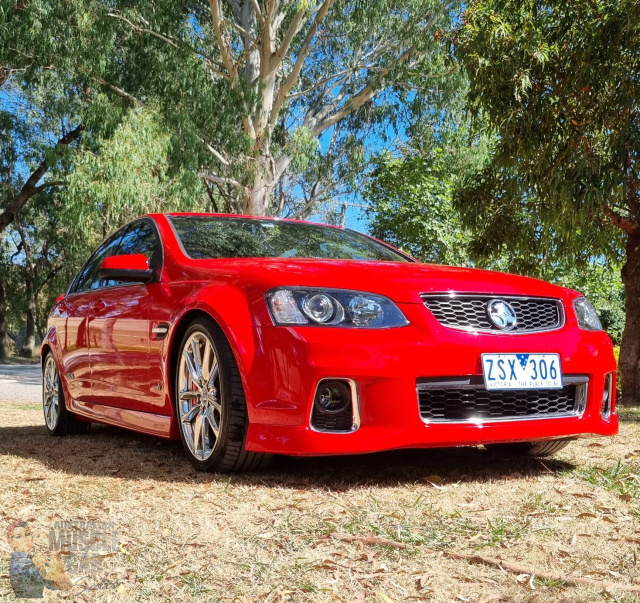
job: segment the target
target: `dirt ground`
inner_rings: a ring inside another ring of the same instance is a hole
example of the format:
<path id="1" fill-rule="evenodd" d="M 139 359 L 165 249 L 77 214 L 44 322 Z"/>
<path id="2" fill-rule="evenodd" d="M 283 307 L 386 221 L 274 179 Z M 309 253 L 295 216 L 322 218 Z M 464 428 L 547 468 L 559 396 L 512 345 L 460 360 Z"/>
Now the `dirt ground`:
<path id="1" fill-rule="evenodd" d="M 407 451 L 355 457 L 296 460 L 279 457 L 267 472 L 229 477 L 196 473 L 184 457 L 180 445 L 99 425 L 86 435 L 55 439 L 47 437 L 39 405 L 4 404 L 0 421 L 0 524 L 4 528 L 17 518 L 28 523 L 35 537 L 34 554 L 49 549 L 49 531 L 57 520 L 100 520 L 113 523 L 118 533 L 118 551 L 99 557 L 100 565 L 86 578 L 68 571 L 75 584 L 70 592 L 45 590 L 46 600 L 123 601 L 298 601 L 394 603 L 411 600 L 442 602 L 636 601 L 636 594 L 538 579 L 535 574 L 541 571 L 579 575 L 629 585 L 640 582 L 640 567 L 636 565 L 640 538 L 640 451 L 639 411 L 626 411 L 618 438 L 576 441 L 553 459 L 502 460 L 483 449 Z M 495 567 L 449 558 L 442 553 L 427 553 L 420 547 L 486 555 L 528 566 L 532 572 L 517 575 Z M 9 579 L 10 545 L 3 537 L 0 552 L 0 599 L 14 600 Z M 413 545 L 406 549 L 335 540 L 333 533 L 383 537 Z M 63 550 L 67 566 L 71 556 Z"/>

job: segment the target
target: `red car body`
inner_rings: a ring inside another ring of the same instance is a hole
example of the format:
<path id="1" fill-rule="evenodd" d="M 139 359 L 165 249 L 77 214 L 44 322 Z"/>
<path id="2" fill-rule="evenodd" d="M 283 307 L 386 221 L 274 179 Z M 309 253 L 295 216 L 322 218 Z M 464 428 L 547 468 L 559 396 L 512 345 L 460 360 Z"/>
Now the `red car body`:
<path id="1" fill-rule="evenodd" d="M 245 445 L 248 451 L 294 455 L 318 455 L 362 453 L 402 448 L 417 448 L 544 440 L 617 433 L 618 423 L 613 399 L 608 417 L 601 413 L 606 374 L 614 378 L 616 367 L 610 339 L 604 332 L 579 329 L 572 305 L 579 293 L 531 278 L 479 270 L 407 262 L 266 258 L 194 260 L 187 255 L 166 215 L 151 215 L 161 239 L 164 254 L 159 281 L 69 294 L 53 305 L 42 353 L 52 352 L 58 365 L 67 409 L 85 421 L 102 422 L 166 438 L 179 439 L 172 385 L 176 349 L 181 329 L 191 318 L 203 313 L 213 318 L 222 329 L 234 353 L 245 391 L 249 423 Z M 586 407 L 576 416 L 451 423 L 425 421 L 419 411 L 417 387 L 421 380 L 482 376 L 481 355 L 488 353 L 557 353 L 560 358 L 563 376 L 579 375 L 588 378 Z M 408 320 L 407 326 L 384 329 L 348 329 L 312 326 L 275 326 L 264 297 L 268 291 L 281 286 L 313 287 L 362 291 L 390 297 Z M 528 333 L 478 332 L 454 329 L 442 324 L 426 306 L 422 296 L 434 293 L 452 295 L 474 294 L 558 299 L 564 311 L 564 324 L 553 331 Z M 348 432 L 325 432 L 313 428 L 310 421 L 318 382 L 331 378 L 349 380 L 356 388 L 358 421 Z"/>

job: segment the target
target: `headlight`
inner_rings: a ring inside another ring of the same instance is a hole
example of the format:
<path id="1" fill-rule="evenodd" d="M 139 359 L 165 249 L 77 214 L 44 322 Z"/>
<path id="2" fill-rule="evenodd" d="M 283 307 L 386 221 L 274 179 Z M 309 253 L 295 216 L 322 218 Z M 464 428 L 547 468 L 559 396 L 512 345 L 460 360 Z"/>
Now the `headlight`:
<path id="1" fill-rule="evenodd" d="M 593 331 L 597 331 L 602 330 L 602 326 L 596 311 L 587 299 L 583 297 L 579 297 L 573 301 L 573 305 L 579 327 L 586 330 Z"/>
<path id="2" fill-rule="evenodd" d="M 406 326 L 409 322 L 394 302 L 383 296 L 369 293 L 334 289 L 304 288 L 283 288 L 270 291 L 266 294 L 266 301 L 275 325 L 324 325 L 357 328 L 384 328 Z"/>

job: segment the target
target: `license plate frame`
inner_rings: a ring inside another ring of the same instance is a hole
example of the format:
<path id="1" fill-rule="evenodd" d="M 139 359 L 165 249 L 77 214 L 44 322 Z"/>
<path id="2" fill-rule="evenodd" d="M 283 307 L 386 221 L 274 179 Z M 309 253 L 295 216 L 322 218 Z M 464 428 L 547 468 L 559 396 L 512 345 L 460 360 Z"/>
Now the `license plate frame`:
<path id="1" fill-rule="evenodd" d="M 481 358 L 482 369 L 485 387 L 488 391 L 528 389 L 560 389 L 564 387 L 561 361 L 559 354 L 553 353 L 482 353 Z"/>

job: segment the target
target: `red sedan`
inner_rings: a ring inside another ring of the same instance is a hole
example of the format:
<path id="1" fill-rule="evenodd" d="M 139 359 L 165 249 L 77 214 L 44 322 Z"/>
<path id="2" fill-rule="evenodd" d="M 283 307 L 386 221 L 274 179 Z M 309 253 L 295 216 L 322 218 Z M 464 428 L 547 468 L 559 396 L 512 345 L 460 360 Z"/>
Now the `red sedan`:
<path id="1" fill-rule="evenodd" d="M 246 470 L 263 466 L 273 453 L 292 455 L 330 455 L 399 449 L 483 444 L 499 451 L 545 455 L 563 448 L 570 439 L 585 435 L 614 435 L 619 428 L 614 405 L 616 369 L 611 343 L 590 303 L 579 293 L 530 278 L 471 269 L 422 264 L 390 246 L 351 230 L 286 220 L 210 214 L 147 215 L 125 226 L 100 245 L 52 310 L 42 351 L 44 415 L 50 435 L 82 432 L 93 421 L 182 441 L 187 455 L 197 469 L 221 471 Z"/>

